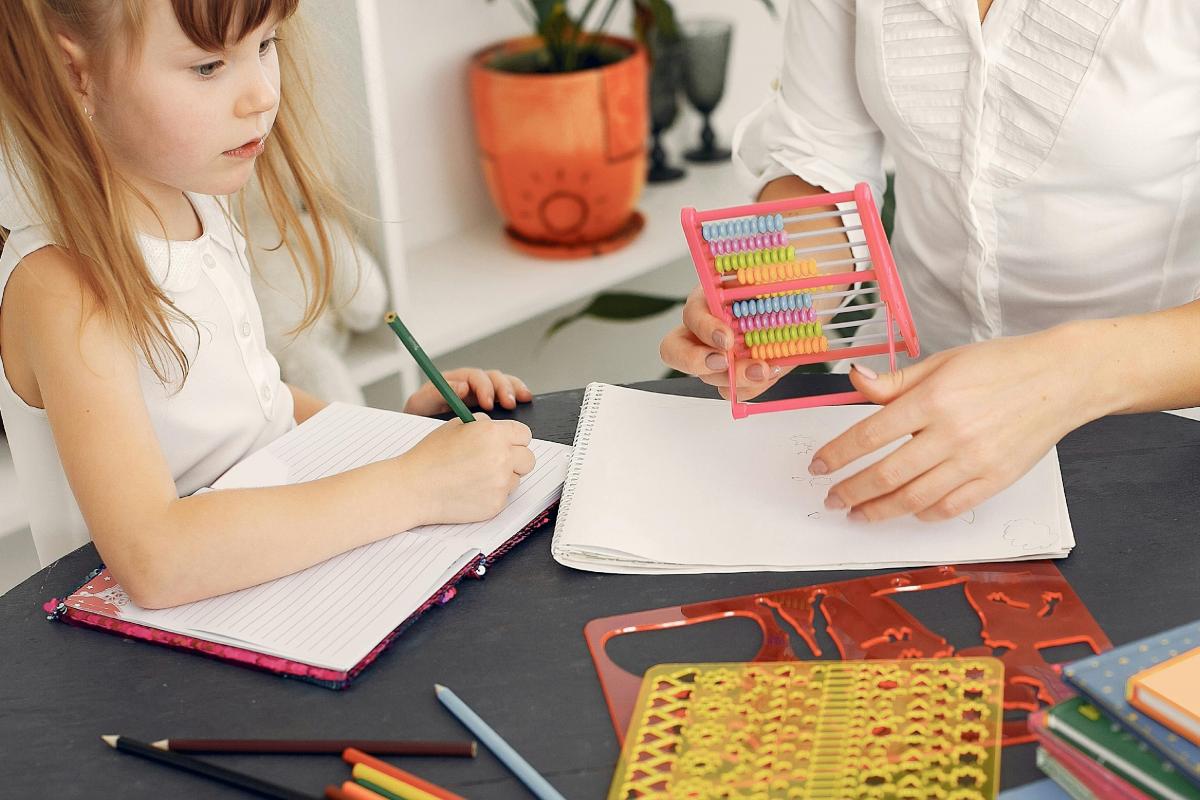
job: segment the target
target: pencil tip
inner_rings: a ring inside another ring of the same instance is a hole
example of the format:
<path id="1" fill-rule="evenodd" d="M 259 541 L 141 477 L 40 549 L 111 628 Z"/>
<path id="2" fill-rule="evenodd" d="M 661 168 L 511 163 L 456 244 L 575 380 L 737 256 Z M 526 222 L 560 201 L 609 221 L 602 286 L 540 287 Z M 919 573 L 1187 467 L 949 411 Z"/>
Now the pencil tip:
<path id="1" fill-rule="evenodd" d="M 169 739 L 161 739 L 163 740 L 158 740 L 151 743 L 153 747 L 164 750 L 169 750 Z"/>
<path id="2" fill-rule="evenodd" d="M 120 737 L 117 735 L 102 735 L 101 738 L 111 747 L 116 747 L 117 741 Z"/>
<path id="3" fill-rule="evenodd" d="M 435 694 L 440 694 L 447 689 L 446 687 L 440 684 L 435 683 Z"/>

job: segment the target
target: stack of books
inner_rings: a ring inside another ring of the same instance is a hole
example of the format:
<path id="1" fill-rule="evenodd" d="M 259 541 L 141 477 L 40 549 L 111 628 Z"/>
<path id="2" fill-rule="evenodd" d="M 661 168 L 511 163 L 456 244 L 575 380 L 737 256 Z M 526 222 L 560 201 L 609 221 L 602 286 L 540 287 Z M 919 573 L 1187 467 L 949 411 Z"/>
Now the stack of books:
<path id="1" fill-rule="evenodd" d="M 1186 625 L 1068 665 L 1063 670 L 1064 678 L 1082 695 L 1030 716 L 1030 729 L 1038 739 L 1038 765 L 1073 798 L 1170 798 L 1174 800 L 1200 800 L 1200 622 Z"/>

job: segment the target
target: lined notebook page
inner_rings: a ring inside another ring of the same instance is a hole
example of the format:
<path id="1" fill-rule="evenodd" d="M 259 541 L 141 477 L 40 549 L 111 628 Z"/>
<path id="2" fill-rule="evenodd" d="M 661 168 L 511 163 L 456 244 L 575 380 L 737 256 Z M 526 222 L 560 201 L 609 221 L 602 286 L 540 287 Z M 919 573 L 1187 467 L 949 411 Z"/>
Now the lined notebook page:
<path id="1" fill-rule="evenodd" d="M 877 524 L 847 522 L 844 512 L 828 512 L 822 504 L 830 486 L 899 446 L 899 442 L 831 476 L 811 476 L 806 469 L 816 448 L 879 409 L 874 406 L 838 406 L 763 414 L 733 421 L 727 401 L 670 396 L 594 383 L 587 390 L 554 537 L 553 556 L 566 566 L 606 572 L 696 572 L 870 568 L 1064 556 L 1074 544 L 1056 454 L 1053 450 L 1016 484 L 959 519 L 927 524 L 910 517 Z"/>
<path id="2" fill-rule="evenodd" d="M 348 670 L 480 552 L 490 553 L 517 533 L 559 496 L 570 448 L 536 439 L 532 445 L 538 460 L 534 471 L 523 477 L 505 509 L 491 520 L 475 524 L 426 526 L 366 545 L 294 574 L 255 587 L 170 609 L 146 610 L 127 603 L 119 613 L 123 619 L 336 670 Z M 313 480 L 404 453 L 442 423 L 436 420 L 343 404 L 334 404 L 239 464 L 214 484 L 214 489 L 243 488 Z"/>

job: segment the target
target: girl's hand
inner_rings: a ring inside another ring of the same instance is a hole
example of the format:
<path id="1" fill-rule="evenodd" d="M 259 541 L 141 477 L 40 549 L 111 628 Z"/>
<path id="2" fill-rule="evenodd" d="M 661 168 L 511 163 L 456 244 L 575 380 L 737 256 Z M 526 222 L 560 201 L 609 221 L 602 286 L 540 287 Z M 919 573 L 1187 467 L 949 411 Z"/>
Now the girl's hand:
<path id="1" fill-rule="evenodd" d="M 681 372 L 697 376 L 707 384 L 717 387 L 722 397 L 729 398 L 729 380 L 727 352 L 735 344 L 734 333 L 717 318 L 709 313 L 702 288 L 697 286 L 688 297 L 683 310 L 683 324 L 667 334 L 660 344 L 660 357 L 666 365 Z M 737 380 L 738 400 L 749 400 L 767 390 L 782 377 L 783 370 L 777 367 L 773 369 L 761 360 L 742 359 L 738 361 Z"/>
<path id="2" fill-rule="evenodd" d="M 466 424 L 454 419 L 437 428 L 408 452 L 397 458 L 412 467 L 408 474 L 419 484 L 421 505 L 418 516 L 424 524 L 473 522 L 491 518 L 504 508 L 508 496 L 517 485 L 521 476 L 533 470 L 535 458 L 528 446 L 531 440 L 531 430 L 522 423 L 504 420 L 492 421 L 484 414 L 477 412 L 474 423 Z"/>
<path id="3" fill-rule="evenodd" d="M 505 409 L 512 410 L 520 403 L 526 403 L 532 401 L 532 393 L 520 378 L 493 370 L 486 371 L 475 368 L 458 368 L 442 373 L 452 389 L 470 406 L 477 406 L 488 412 L 498 404 Z M 428 416 L 448 412 L 450 408 L 432 383 L 427 382 L 409 398 L 404 408 L 406 413 Z"/>
<path id="4" fill-rule="evenodd" d="M 809 469 L 812 474 L 829 474 L 872 452 L 909 434 L 912 438 L 878 462 L 833 484 L 825 501 L 829 509 L 848 509 L 851 519 L 876 521 L 912 514 L 927 522 L 952 518 L 976 506 L 1017 480 L 1066 433 L 1106 412 L 1090 401 L 1096 395 L 1090 382 L 1099 367 L 1089 361 L 1103 351 L 1077 340 L 1071 330 L 1064 327 L 1033 335 L 982 342 L 939 353 L 911 367 L 878 377 L 857 365 L 851 372 L 852 383 L 869 399 L 886 407 L 842 433 L 815 453 Z"/>

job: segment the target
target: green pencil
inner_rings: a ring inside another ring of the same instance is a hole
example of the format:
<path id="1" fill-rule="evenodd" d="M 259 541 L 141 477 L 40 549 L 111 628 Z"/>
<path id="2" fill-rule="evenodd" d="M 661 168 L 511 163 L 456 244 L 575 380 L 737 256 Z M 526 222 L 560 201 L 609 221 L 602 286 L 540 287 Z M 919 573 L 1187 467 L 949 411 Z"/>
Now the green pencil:
<path id="1" fill-rule="evenodd" d="M 394 312 L 388 312 L 384 320 L 392 329 L 420 367 L 443 397 L 452 411 L 465 423 L 474 422 L 474 417 L 464 403 L 452 389 L 420 345 Z"/>

